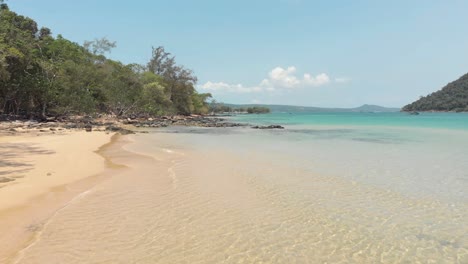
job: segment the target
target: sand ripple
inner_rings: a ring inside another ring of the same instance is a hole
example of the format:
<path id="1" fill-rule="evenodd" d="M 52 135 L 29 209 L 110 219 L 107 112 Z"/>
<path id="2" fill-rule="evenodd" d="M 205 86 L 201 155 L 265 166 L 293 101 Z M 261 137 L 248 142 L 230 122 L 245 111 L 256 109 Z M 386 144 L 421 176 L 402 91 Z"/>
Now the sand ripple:
<path id="1" fill-rule="evenodd" d="M 137 135 L 127 149 L 136 151 L 147 156 L 119 152 L 113 159 L 128 166 L 109 180 L 98 185 L 93 190 L 60 211 L 42 228 L 36 242 L 22 252 L 19 263 L 325 263 L 468 263 L 468 226 L 466 222 L 468 209 L 466 203 L 448 204 L 434 199 L 409 197 L 393 191 L 330 175 L 317 175 L 306 160 L 285 160 L 280 156 L 254 149 L 244 156 L 220 149 L 195 149 L 178 145 L 171 135 L 150 135 Z"/>

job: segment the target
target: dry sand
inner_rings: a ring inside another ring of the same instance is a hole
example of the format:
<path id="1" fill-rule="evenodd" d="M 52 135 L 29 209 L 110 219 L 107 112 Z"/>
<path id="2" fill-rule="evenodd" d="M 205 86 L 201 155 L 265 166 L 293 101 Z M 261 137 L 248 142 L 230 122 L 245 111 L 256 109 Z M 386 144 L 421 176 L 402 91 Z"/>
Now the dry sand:
<path id="1" fill-rule="evenodd" d="M 105 168 L 104 158 L 95 152 L 103 145 L 109 142 L 112 135 L 101 132 L 88 133 L 84 132 L 71 132 L 60 135 L 32 136 L 33 135 L 6 137 L 0 138 L 0 177 L 6 182 L 0 183 L 0 211 L 5 209 L 24 204 L 33 198 L 46 192 L 55 187 L 64 185 L 98 173 Z"/>
<path id="2" fill-rule="evenodd" d="M 0 264 L 22 244 L 30 240 L 35 230 L 40 229 L 40 224 L 48 217 L 62 207 L 69 201 L 84 191 L 99 178 L 99 174 L 105 170 L 106 166 L 105 158 L 96 152 L 111 142 L 112 134 L 101 132 L 94 132 L 90 133 L 82 131 L 76 132 L 67 131 L 61 134 L 50 134 L 46 135 L 26 134 L 11 136 L 0 136 Z"/>

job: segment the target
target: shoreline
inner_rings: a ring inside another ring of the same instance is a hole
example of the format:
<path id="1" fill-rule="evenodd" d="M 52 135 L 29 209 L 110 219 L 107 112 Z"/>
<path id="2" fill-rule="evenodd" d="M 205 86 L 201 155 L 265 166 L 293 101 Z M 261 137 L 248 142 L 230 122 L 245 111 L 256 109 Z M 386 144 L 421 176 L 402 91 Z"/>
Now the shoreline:
<path id="1" fill-rule="evenodd" d="M 227 128 L 232 127 L 248 127 L 248 124 L 234 123 L 222 118 L 211 116 L 201 116 L 193 115 L 150 118 L 130 118 L 120 119 L 110 116 L 104 116 L 96 118 L 85 116 L 73 116 L 58 120 L 22 120 L 14 117 L 10 119 L 3 116 L 0 122 L 0 149 L 8 155 L 0 155 L 0 261 L 9 263 L 17 258 L 21 251 L 28 247 L 42 229 L 47 221 L 71 202 L 83 195 L 105 179 L 127 166 L 114 163 L 105 152 L 109 149 L 116 148 L 139 156 L 139 154 L 124 149 L 123 145 L 129 142 L 120 141 L 122 135 L 141 133 L 148 133 L 141 129 L 174 126 Z"/>
<path id="2" fill-rule="evenodd" d="M 59 134 L 67 131 L 106 132 L 118 132 L 123 135 L 135 133 L 137 129 L 152 128 L 157 128 L 173 126 L 202 127 L 245 127 L 250 125 L 248 124 L 231 122 L 225 119 L 214 116 L 202 116 L 198 115 L 180 116 L 144 117 L 146 118 L 136 117 L 130 117 L 120 118 L 113 116 L 107 116 L 103 115 L 98 117 L 84 116 L 71 116 L 58 119 L 54 118 L 49 120 L 29 120 L 16 117 L 4 116 L 0 116 L 0 136 L 5 135 L 12 135 L 36 133 L 38 134 Z"/>
<path id="3" fill-rule="evenodd" d="M 111 188 L 126 189 L 129 180 L 138 184 L 141 181 L 135 181 L 128 176 L 138 175 L 148 171 L 157 172 L 161 176 L 158 181 L 159 188 L 166 188 L 173 184 L 173 179 L 166 174 L 172 169 L 173 163 L 165 159 L 172 155 L 164 152 L 163 156 L 156 157 L 152 155 L 136 152 L 125 147 L 135 142 L 129 136 L 122 136 L 118 134 L 113 135 L 111 141 L 101 146 L 97 152 L 103 158 L 106 165 L 106 169 L 98 174 L 87 177 L 71 184 L 58 187 L 54 192 L 61 191 L 63 195 L 61 204 L 57 204 L 52 209 L 47 202 L 48 198 L 46 194 L 36 198 L 42 204 L 30 206 L 46 211 L 41 213 L 46 214 L 41 220 L 40 224 L 24 230 L 25 225 L 21 226 L 28 237 L 11 250 L 9 255 L 5 258 L 0 250 L 0 263 L 9 263 L 13 264 L 27 262 L 28 264 L 29 251 L 34 249 L 38 244 L 42 244 L 48 237 L 51 228 L 55 228 L 57 219 L 69 212 L 91 197 L 102 192 L 103 188 Z M 104 213 L 100 211 L 90 216 L 94 220 L 100 219 L 99 214 Z M 101 200 L 96 200 L 92 203 L 101 206 Z M 16 214 L 14 219 L 19 219 L 22 215 Z M 0 210 L 0 219 L 3 214 Z M 1 239 L 0 240 L 0 248 L 2 248 Z M 27 213 L 35 213 L 32 210 Z M 91 226 L 94 222 L 88 222 Z M 0 228 L 0 235 L 3 230 Z M 82 230 L 78 228 L 74 230 Z M 1 220 L 0 227 L 2 226 Z"/>
<path id="4" fill-rule="evenodd" d="M 75 131 L 68 131 L 64 133 L 51 135 L 43 135 L 36 137 L 32 134 L 0 137 L 0 146 L 4 149 L 17 149 L 12 153 L 8 153 L 6 159 L 4 156 L 0 169 L 0 178 L 14 179 L 0 184 L 0 262 L 4 263 L 13 260 L 22 250 L 29 245 L 51 217 L 70 203 L 116 172 L 121 166 L 115 164 L 106 156 L 105 152 L 116 144 L 119 139 L 119 134 L 101 132 L 91 133 Z"/>
<path id="5" fill-rule="evenodd" d="M 45 216 L 37 220 L 30 226 L 12 221 L 23 234 L 30 234 L 7 259 L 0 258 L 0 263 L 77 263 L 130 262 L 151 263 L 157 261 L 170 263 L 185 262 L 217 262 L 243 260 L 273 262 L 284 262 L 293 257 L 316 262 L 335 262 L 347 258 L 359 262 L 391 261 L 403 258 L 414 262 L 422 258 L 463 260 L 465 255 L 461 249 L 466 242 L 460 234 L 464 229 L 464 203 L 456 203 L 454 207 L 426 197 L 409 196 L 356 179 L 341 177 L 331 171 L 322 171 L 314 164 L 313 169 L 292 155 L 286 163 L 276 162 L 284 159 L 284 153 L 276 153 L 268 142 L 253 143 L 247 138 L 240 138 L 236 148 L 224 138 L 195 133 L 188 135 L 179 133 L 163 134 L 138 134 L 126 136 L 115 136 L 99 150 L 107 169 L 96 176 L 68 186 L 66 202 L 52 209 L 46 197 L 41 197 L 41 203 L 29 205 Z M 432 228 L 424 219 L 452 224 L 446 229 L 433 228 L 423 232 L 415 227 Z M 416 253 L 419 248 L 425 248 L 429 243 L 437 245 L 421 255 Z M 252 154 L 244 155 L 243 145 L 254 146 Z M 27 216 L 16 214 L 14 219 L 31 219 Z M 339 246 L 342 254 L 330 256 Z M 219 243 L 213 244 L 214 237 L 219 238 Z M 204 144 L 208 139 L 212 140 L 211 144 Z M 273 247 L 281 242 L 281 248 Z M 388 253 L 396 246 L 398 250 Z"/>

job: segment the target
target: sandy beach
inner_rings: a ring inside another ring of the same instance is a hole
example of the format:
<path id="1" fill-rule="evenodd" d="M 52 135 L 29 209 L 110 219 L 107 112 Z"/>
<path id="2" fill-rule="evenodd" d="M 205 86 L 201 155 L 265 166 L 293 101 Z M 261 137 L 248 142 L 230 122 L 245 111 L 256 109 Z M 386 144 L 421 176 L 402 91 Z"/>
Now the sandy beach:
<path id="1" fill-rule="evenodd" d="M 468 36 L 466 32 L 468 1 L 308 1 L 294 0 L 260 1 L 141 1 L 137 4 L 100 1 L 0 1 L 0 264 L 121 264 L 358 263 L 413 263 L 468 264 Z"/>
<path id="2" fill-rule="evenodd" d="M 106 167 L 105 158 L 97 153 L 111 141 L 113 134 L 102 132 L 67 131 L 60 134 L 37 135 L 37 133 L 29 133 L 18 135 L 0 137 L 0 259 L 1 264 L 24 243 L 28 242 L 35 231 L 39 230 L 43 221 L 65 204 L 91 185 L 98 179 L 98 175 L 103 172 Z"/>

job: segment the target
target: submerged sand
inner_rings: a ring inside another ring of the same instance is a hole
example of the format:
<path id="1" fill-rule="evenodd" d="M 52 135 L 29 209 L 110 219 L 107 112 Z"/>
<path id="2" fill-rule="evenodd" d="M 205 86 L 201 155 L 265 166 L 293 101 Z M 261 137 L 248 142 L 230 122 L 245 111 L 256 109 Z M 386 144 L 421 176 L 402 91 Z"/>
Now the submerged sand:
<path id="1" fill-rule="evenodd" d="M 271 141 L 265 141 L 264 148 L 236 136 L 228 137 L 229 130 L 220 130 L 219 134 L 199 135 L 200 131 L 189 134 L 138 134 L 118 138 L 99 153 L 105 157 L 107 165 L 99 174 L 100 180 L 70 183 L 66 191 L 56 193 L 67 194 L 67 203 L 50 211 L 48 216 L 9 225 L 26 229 L 31 235 L 28 241 L 1 262 L 12 263 L 417 263 L 466 263 L 468 256 L 468 243 L 467 204 L 463 201 L 449 205 L 432 197 L 409 196 L 390 189 L 376 187 L 369 184 L 340 177 L 315 173 L 310 156 L 291 158 L 284 154 L 285 148 L 278 142 L 270 150 L 266 147 Z M 36 216 L 47 207 L 39 204 Z M 259 134 L 255 141 L 262 141 L 265 134 Z M 304 142 L 299 142 L 300 147 L 304 149 Z M 27 222 L 37 223 L 28 226 Z"/>

